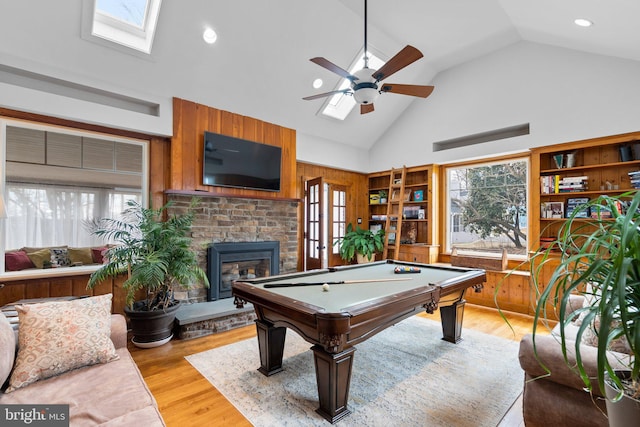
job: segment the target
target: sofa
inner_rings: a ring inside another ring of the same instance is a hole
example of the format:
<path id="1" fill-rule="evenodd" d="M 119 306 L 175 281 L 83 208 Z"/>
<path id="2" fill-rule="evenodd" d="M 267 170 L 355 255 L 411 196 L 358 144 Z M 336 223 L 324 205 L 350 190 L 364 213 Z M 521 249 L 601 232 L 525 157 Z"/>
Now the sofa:
<path id="1" fill-rule="evenodd" d="M 523 414 L 525 425 L 529 427 L 563 426 L 568 427 L 608 427 L 604 395 L 597 385 L 597 379 L 591 394 L 585 390 L 583 382 L 579 375 L 566 365 L 559 341 L 559 326 L 555 326 L 550 335 L 536 335 L 535 343 L 537 356 L 534 352 L 532 334 L 524 336 L 520 343 L 519 354 L 520 364 L 525 373 L 523 400 Z M 581 345 L 581 353 L 586 370 L 590 378 L 596 378 L 597 348 L 582 341 Z M 628 355 L 620 352 L 610 351 L 610 360 L 615 368 L 625 367 L 620 361 L 628 359 Z M 583 305 L 583 296 L 572 295 L 569 300 L 569 313 Z M 567 336 L 575 336 L 578 328 L 574 325 L 568 325 Z M 570 362 L 575 363 L 573 352 L 569 351 Z M 546 366 L 550 371 L 549 376 L 542 365 Z"/>
<path id="2" fill-rule="evenodd" d="M 70 426 L 165 426 L 154 399 L 127 348 L 127 328 L 124 316 L 110 313 L 111 294 L 77 300 L 16 306 L 20 310 L 17 331 L 12 326 L 4 314 L 0 314 L 0 383 L 4 383 L 0 399 L 0 405 L 69 405 L 69 416 Z M 56 329 L 56 324 L 66 323 L 63 332 L 46 337 L 41 341 L 40 335 Z M 44 369 L 32 360 L 37 358 L 41 347 L 45 348 L 39 356 Z M 50 322 L 54 323 L 49 328 L 43 327 L 42 322 Z M 85 312 L 77 315 L 78 307 Z M 52 360 L 59 356 L 66 360 Z M 68 347 L 60 349 L 63 342 Z M 101 329 L 101 333 L 93 333 L 97 329 Z M 95 357 L 86 357 L 93 352 Z M 75 359 L 75 365 L 68 362 Z"/>

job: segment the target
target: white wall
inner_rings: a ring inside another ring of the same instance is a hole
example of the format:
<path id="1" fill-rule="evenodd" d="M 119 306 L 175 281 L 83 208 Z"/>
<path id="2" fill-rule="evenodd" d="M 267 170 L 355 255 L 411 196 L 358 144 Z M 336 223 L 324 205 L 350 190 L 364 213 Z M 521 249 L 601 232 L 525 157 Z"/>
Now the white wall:
<path id="1" fill-rule="evenodd" d="M 432 83 L 435 87 L 434 93 L 427 100 L 417 99 L 371 149 L 369 171 L 383 170 L 392 167 L 449 162 L 524 150 L 533 147 L 640 130 L 640 62 L 590 54 L 527 42 L 518 43 L 473 61 L 437 74 Z M 530 123 L 530 135 L 437 152 L 432 152 L 432 143 L 516 125 Z"/>
<path id="2" fill-rule="evenodd" d="M 138 92 L 113 85 L 101 80 L 44 64 L 5 54 L 2 58 L 1 64 L 5 69 L 0 68 L 0 73 L 4 73 L 0 79 L 0 106 L 12 109 L 116 128 L 158 135 L 171 136 L 173 127 L 172 98 Z M 158 106 L 156 115 L 127 110 L 114 105 L 110 105 L 74 97 L 77 93 L 85 91 L 73 87 L 57 86 L 52 90 L 60 93 L 51 93 L 51 87 L 46 83 L 48 79 L 58 80 L 72 84 L 94 89 L 99 93 L 107 94 L 117 103 L 118 98 L 131 99 Z M 24 76 L 28 77 L 31 73 L 47 77 L 41 81 L 24 81 Z M 22 76 L 14 75 L 8 71 L 11 68 L 21 70 Z"/>
<path id="3" fill-rule="evenodd" d="M 368 150 L 342 144 L 329 140 L 297 132 L 296 135 L 296 154 L 297 160 L 310 163 L 334 167 L 340 169 L 364 172 L 368 170 L 369 166 L 369 157 Z"/>

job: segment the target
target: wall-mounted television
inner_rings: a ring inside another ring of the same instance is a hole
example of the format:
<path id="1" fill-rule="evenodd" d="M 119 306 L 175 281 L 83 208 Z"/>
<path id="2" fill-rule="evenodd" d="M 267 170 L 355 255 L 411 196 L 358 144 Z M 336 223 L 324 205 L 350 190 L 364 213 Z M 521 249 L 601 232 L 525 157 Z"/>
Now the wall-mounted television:
<path id="1" fill-rule="evenodd" d="M 280 147 L 273 146 L 210 132 L 204 132 L 203 178 L 203 184 L 206 185 L 270 191 L 280 191 L 281 169 L 281 163 L 282 151 Z"/>

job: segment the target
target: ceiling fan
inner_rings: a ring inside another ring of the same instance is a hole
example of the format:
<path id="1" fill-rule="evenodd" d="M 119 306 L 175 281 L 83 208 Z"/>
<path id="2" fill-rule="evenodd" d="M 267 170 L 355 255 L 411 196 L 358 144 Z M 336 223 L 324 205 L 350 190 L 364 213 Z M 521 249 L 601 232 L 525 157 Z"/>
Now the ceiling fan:
<path id="1" fill-rule="evenodd" d="M 360 104 L 361 115 L 374 111 L 374 102 L 379 94 L 386 92 L 426 98 L 432 93 L 434 86 L 411 85 L 387 83 L 380 82 L 424 56 L 416 47 L 407 45 L 379 69 L 375 70 L 368 68 L 367 43 L 367 0 L 364 0 L 364 68 L 352 74 L 322 57 L 311 58 L 310 61 L 351 81 L 350 88 L 304 97 L 303 100 L 313 100 L 326 97 L 340 93 L 353 95 L 356 102 Z"/>

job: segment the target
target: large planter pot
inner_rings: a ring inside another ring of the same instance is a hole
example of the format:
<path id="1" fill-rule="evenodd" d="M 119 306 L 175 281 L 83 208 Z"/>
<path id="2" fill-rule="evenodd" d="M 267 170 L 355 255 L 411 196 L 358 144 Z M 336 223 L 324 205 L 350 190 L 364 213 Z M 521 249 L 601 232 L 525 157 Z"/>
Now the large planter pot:
<path id="1" fill-rule="evenodd" d="M 134 345 L 143 348 L 157 347 L 166 343 L 172 338 L 176 311 L 179 309 L 179 303 L 177 303 L 165 310 L 145 311 L 132 310 L 126 306 L 124 310 L 126 315 L 129 320 L 133 336 L 132 341 Z"/>
<path id="2" fill-rule="evenodd" d="M 605 392 L 607 397 L 606 404 L 608 418 L 610 427 L 626 427 L 636 425 L 640 419 L 640 400 L 624 395 L 619 401 L 615 402 L 610 401 L 620 392 L 610 382 L 609 378 L 605 376 Z M 630 377 L 630 371 L 616 371 L 616 374 L 622 379 Z"/>
<path id="3" fill-rule="evenodd" d="M 370 263 L 375 261 L 375 254 L 372 255 L 371 259 L 369 259 L 364 255 L 357 253 L 356 255 L 356 259 L 358 264 L 363 264 Z"/>

